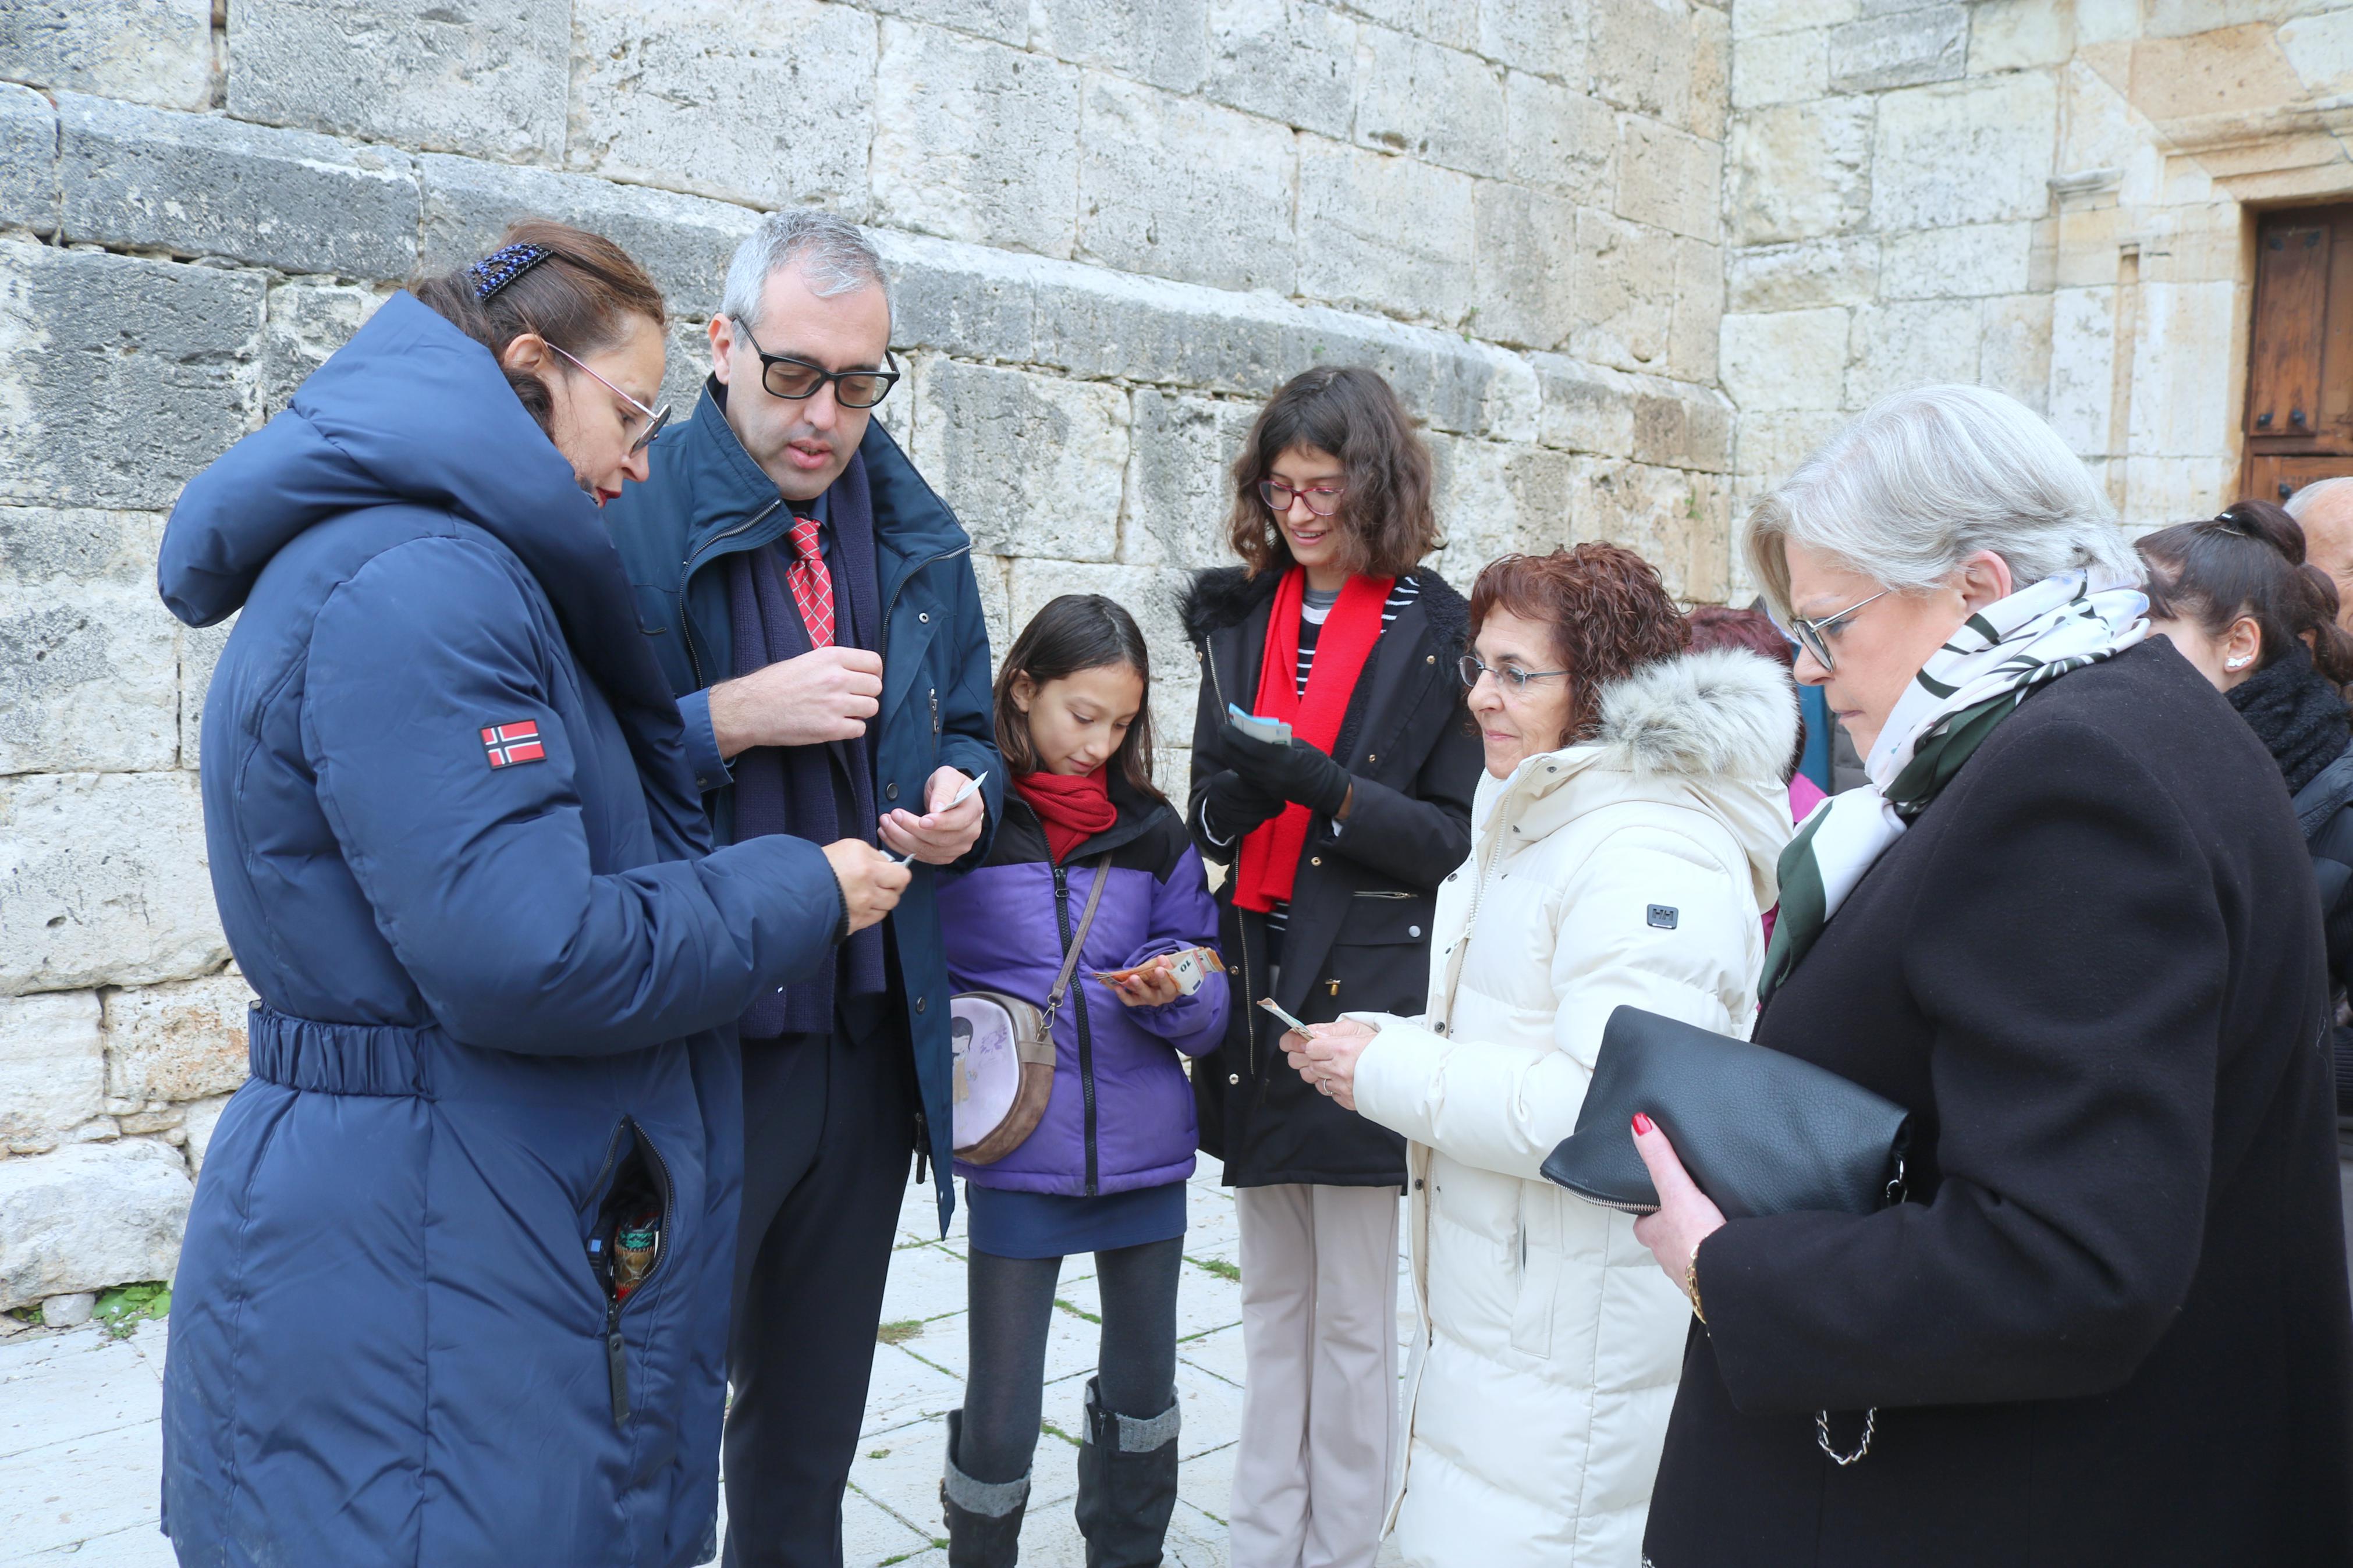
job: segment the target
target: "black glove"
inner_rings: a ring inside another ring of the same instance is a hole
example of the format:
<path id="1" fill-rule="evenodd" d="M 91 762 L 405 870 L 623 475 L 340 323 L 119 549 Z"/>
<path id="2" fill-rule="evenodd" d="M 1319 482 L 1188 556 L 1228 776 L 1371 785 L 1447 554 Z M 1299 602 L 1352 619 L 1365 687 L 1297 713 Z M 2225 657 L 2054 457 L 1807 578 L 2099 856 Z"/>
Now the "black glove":
<path id="1" fill-rule="evenodd" d="M 1242 781 L 1237 773 L 1229 769 L 1213 775 L 1203 787 L 1203 822 L 1213 837 L 1236 842 L 1282 813 L 1287 805 L 1281 797 L 1262 792 Z"/>
<path id="2" fill-rule="evenodd" d="M 1326 754 L 1303 741 L 1283 744 L 1262 741 L 1229 722 L 1222 738 L 1224 755 L 1246 784 L 1335 818 L 1348 797 L 1352 775 Z"/>

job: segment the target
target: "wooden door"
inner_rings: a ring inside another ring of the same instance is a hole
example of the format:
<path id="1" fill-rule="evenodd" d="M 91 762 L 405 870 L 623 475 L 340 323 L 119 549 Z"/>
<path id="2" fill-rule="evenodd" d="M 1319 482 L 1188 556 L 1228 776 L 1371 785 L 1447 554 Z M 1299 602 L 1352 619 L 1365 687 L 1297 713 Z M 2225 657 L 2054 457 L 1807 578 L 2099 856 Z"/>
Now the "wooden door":
<path id="1" fill-rule="evenodd" d="M 2353 205 L 2286 210 L 2263 216 L 2258 226 L 2254 296 L 2243 431 L 2242 495 L 2281 501 L 2314 479 L 2353 472 Z"/>

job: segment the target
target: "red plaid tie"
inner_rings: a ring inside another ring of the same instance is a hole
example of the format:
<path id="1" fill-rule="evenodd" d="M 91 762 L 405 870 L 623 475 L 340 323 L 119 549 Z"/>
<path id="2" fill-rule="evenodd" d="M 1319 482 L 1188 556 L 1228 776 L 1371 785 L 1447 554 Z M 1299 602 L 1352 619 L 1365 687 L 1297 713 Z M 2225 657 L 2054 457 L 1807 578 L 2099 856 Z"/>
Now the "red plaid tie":
<path id="1" fill-rule="evenodd" d="M 797 518 L 787 535 L 796 557 L 785 573 L 814 649 L 833 647 L 835 640 L 835 602 L 829 574 L 819 547 L 819 522 Z"/>

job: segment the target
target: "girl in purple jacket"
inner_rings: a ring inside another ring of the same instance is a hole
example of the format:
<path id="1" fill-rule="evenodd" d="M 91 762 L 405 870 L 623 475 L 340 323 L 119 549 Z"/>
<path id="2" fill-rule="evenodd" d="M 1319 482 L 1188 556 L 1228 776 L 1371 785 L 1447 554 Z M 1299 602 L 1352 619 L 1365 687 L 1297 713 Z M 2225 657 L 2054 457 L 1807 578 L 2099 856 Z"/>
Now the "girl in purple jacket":
<path id="1" fill-rule="evenodd" d="M 1014 1563 L 1040 1421 L 1044 1361 L 1059 1271 L 1065 1255 L 1093 1252 L 1103 1310 L 1097 1373 L 1087 1384 L 1076 1511 L 1091 1565 L 1156 1564 L 1176 1495 L 1176 1299 L 1197 1126 L 1181 1057 L 1207 1054 L 1222 1037 L 1229 1002 L 1225 974 L 1213 972 L 1188 995 L 1167 969 L 1166 955 L 1216 943 L 1217 912 L 1183 819 L 1152 784 L 1147 652 L 1135 620 L 1111 598 L 1071 595 L 1050 602 L 1013 643 L 995 686 L 996 732 L 1015 784 L 987 860 L 939 892 L 949 969 L 957 991 L 995 990 L 1044 1005 L 1097 878 L 1107 878 L 1067 1000 L 1052 1025 L 1058 1053 L 1050 1107 L 1026 1142 L 995 1164 L 958 1163 L 969 1210 L 969 1372 L 964 1408 L 951 1414 L 943 1495 L 952 1563 L 963 1568 Z M 1098 975 L 1140 970 L 1116 984 Z"/>

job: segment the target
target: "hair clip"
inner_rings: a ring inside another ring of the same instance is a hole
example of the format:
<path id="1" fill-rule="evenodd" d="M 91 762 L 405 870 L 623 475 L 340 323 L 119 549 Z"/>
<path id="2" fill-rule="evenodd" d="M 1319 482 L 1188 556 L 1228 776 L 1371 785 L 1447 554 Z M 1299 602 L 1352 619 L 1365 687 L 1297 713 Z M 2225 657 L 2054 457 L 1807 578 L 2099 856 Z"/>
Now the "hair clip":
<path id="1" fill-rule="evenodd" d="M 539 263 L 549 258 L 554 253 L 545 247 L 527 243 L 519 243 L 501 247 L 482 259 L 470 265 L 467 270 L 475 280 L 478 301 L 486 302 L 497 292 Z"/>

